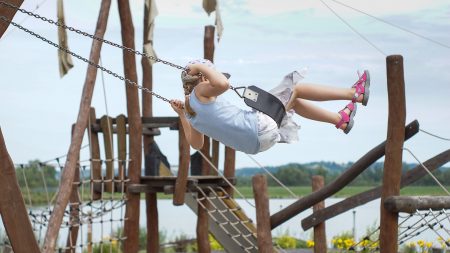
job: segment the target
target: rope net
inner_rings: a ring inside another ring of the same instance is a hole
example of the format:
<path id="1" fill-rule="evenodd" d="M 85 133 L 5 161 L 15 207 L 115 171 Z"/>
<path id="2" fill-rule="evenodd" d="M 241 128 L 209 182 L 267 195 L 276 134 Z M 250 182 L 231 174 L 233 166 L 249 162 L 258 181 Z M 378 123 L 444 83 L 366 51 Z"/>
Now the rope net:
<path id="1" fill-rule="evenodd" d="M 76 170 L 76 178 L 73 183 L 72 195 L 65 211 L 57 242 L 56 252 L 80 252 L 87 253 L 94 252 L 107 253 L 120 252 L 125 238 L 124 233 L 125 213 L 126 197 L 125 186 L 128 181 L 127 177 L 119 176 L 119 163 L 121 168 L 125 168 L 127 160 L 110 159 L 106 160 L 94 159 L 88 159 L 79 162 Z M 16 172 L 18 183 L 21 189 L 23 198 L 27 207 L 29 217 L 38 245 L 42 246 L 50 217 L 52 213 L 54 203 L 57 194 L 61 188 L 59 178 L 64 167 L 61 157 L 43 163 L 35 161 L 26 164 L 16 165 Z M 5 253 L 12 250 L 2 221 L 0 229 L 0 250 Z M 108 180 L 106 173 L 107 163 L 114 163 L 114 176 Z M 99 163 L 101 170 L 101 178 L 95 177 L 92 167 L 93 163 Z"/>

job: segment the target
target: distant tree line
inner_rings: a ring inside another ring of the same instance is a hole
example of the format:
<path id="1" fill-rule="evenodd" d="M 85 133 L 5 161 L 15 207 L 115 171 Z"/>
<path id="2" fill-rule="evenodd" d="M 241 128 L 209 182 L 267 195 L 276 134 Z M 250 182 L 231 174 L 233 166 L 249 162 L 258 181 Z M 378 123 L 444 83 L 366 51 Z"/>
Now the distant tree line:
<path id="1" fill-rule="evenodd" d="M 351 166 L 351 164 L 339 170 L 333 169 L 329 169 L 319 165 L 319 166 L 312 167 L 300 164 L 288 164 L 277 167 L 271 167 L 272 174 L 285 185 L 290 186 L 310 186 L 312 176 L 316 175 L 320 175 L 324 177 L 326 184 L 337 178 L 343 171 Z M 383 163 L 376 163 L 368 168 L 355 179 L 350 185 L 357 186 L 376 186 L 381 185 L 383 176 Z M 450 168 L 443 168 L 433 171 L 433 175 L 443 184 L 450 184 Z M 421 179 L 414 183 L 414 185 L 421 186 L 436 186 L 437 184 L 431 176 L 427 175 Z M 237 176 L 237 186 L 251 186 L 251 175 L 245 175 L 243 176 Z M 269 176 L 267 176 L 269 186 L 278 186 L 278 183 Z M 408 164 L 404 164 L 403 168 L 403 172 L 412 169 L 415 165 Z M 265 172 L 260 169 L 257 173 L 265 174 Z"/>

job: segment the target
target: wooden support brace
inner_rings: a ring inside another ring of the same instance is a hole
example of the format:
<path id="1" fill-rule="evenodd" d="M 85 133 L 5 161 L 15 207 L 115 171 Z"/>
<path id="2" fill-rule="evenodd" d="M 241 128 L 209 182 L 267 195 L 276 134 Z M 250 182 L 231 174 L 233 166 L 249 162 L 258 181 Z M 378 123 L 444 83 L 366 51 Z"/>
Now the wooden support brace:
<path id="1" fill-rule="evenodd" d="M 10 20 L 12 20 L 14 17 L 17 11 L 17 10 L 6 6 L 2 4 L 0 4 L 0 16 L 3 16 Z M 0 21 L 0 40 L 7 29 L 9 25 L 9 23 L 6 23 L 2 21 Z M 2 0 L 15 6 L 19 7 L 22 5 L 23 1 L 24 0 Z"/>
<path id="2" fill-rule="evenodd" d="M 2 133 L 1 128 L 0 129 L 0 185 L 2 188 L 0 191 L 0 211 L 6 231 L 14 252 L 22 253 L 36 253 L 40 252 L 39 247 L 35 238 L 28 214 L 16 177 L 14 165 L 8 153 Z"/>
<path id="3" fill-rule="evenodd" d="M 90 150 L 91 163 L 92 175 L 92 179 L 90 187 L 91 187 L 92 200 L 96 200 L 101 199 L 102 195 L 102 191 L 95 191 L 93 186 L 97 183 L 100 183 L 102 179 L 101 164 L 100 149 L 98 136 L 97 132 L 93 131 L 92 126 L 96 119 L 95 108 L 90 108 L 90 125 L 88 125 L 88 130 Z"/>

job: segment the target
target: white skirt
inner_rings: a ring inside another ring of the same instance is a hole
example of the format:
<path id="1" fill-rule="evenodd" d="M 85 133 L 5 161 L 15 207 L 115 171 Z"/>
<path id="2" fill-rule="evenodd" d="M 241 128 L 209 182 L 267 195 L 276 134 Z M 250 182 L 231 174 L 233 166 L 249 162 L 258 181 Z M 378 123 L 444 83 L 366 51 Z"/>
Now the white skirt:
<path id="1" fill-rule="evenodd" d="M 257 111 L 258 127 L 258 137 L 260 144 L 259 152 L 265 151 L 277 143 L 292 143 L 299 140 L 298 133 L 300 126 L 292 118 L 295 112 L 293 109 L 288 111 L 283 119 L 279 128 L 274 120 L 266 114 Z M 294 71 L 286 75 L 279 85 L 269 91 L 269 92 L 275 96 L 286 106 L 290 99 L 293 91 L 293 87 L 303 79 L 306 72 L 306 70 L 304 69 L 300 71 Z"/>

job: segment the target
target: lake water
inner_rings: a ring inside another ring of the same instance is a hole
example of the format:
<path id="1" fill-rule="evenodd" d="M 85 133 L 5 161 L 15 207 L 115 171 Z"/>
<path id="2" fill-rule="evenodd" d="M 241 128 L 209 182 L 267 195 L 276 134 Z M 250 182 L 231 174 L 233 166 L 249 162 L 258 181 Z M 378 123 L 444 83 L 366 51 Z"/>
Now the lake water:
<path id="1" fill-rule="evenodd" d="M 327 241 L 330 242 L 332 237 L 345 231 L 351 231 L 355 230 L 356 238 L 359 239 L 366 235 L 368 229 L 378 227 L 379 223 L 379 208 L 380 200 L 375 200 L 328 220 L 326 224 Z M 167 240 L 172 240 L 181 235 L 193 238 L 196 236 L 196 224 L 197 220 L 196 216 L 186 205 L 180 206 L 173 206 L 171 199 L 158 200 L 159 220 L 159 226 L 168 236 Z M 104 216 L 102 224 L 98 223 L 93 225 L 94 234 L 93 239 L 94 242 L 98 241 L 109 236 L 110 232 L 124 225 L 118 221 L 125 212 L 125 208 L 119 208 Z M 312 239 L 312 229 L 304 232 L 301 227 L 301 220 L 313 212 L 309 209 L 291 219 L 273 230 L 273 236 L 278 236 L 287 233 L 293 236 L 304 239 Z M 273 214 L 293 203 L 296 199 L 270 199 L 270 213 Z M 243 208 L 245 212 L 251 219 L 256 220 L 255 208 L 245 201 L 241 199 L 237 199 L 238 204 Z M 429 230 L 412 240 L 424 239 L 424 240 L 437 242 L 437 234 Z M 141 204 L 140 227 L 146 227 L 145 206 L 145 201 L 141 199 Z M 86 241 L 87 226 L 83 224 L 79 240 Z M 338 198 L 330 198 L 325 201 L 326 207 L 342 200 Z M 62 229 L 59 238 L 67 238 L 67 229 Z M 59 242 L 65 245 L 65 239 Z M 110 219 L 117 222 L 109 222 Z M 249 202 L 254 203 L 251 198 Z"/>

